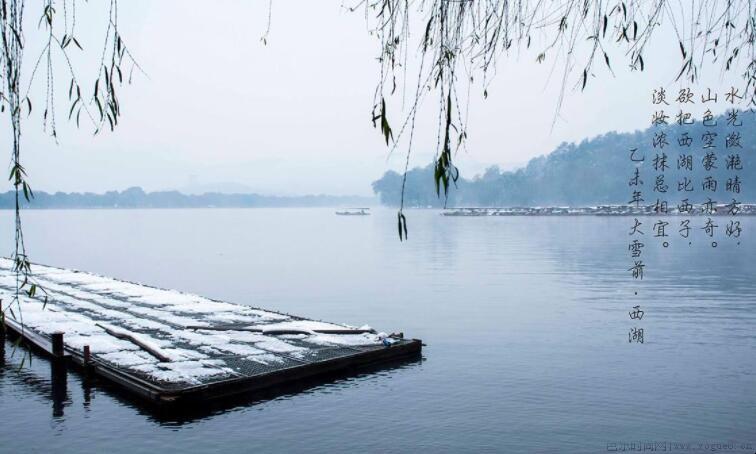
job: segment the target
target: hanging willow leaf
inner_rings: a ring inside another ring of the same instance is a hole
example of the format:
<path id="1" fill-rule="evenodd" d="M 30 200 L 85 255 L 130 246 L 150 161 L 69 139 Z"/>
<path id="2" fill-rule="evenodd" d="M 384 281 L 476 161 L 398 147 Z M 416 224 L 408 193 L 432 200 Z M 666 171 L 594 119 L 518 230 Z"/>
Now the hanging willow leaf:
<path id="1" fill-rule="evenodd" d="M 408 240 L 408 236 L 407 223 L 406 218 L 401 209 L 397 212 L 398 226 L 398 232 L 400 241 Z"/>
<path id="2" fill-rule="evenodd" d="M 99 99 L 100 98 L 95 97 L 95 102 L 98 108 L 99 113 L 100 117 L 100 121 L 104 120 L 103 119 L 104 112 L 103 111 L 102 105 Z"/>
<path id="3" fill-rule="evenodd" d="M 581 91 L 585 89 L 587 82 L 587 71 L 588 70 L 584 69 L 583 74 L 583 78 Z"/>
<path id="4" fill-rule="evenodd" d="M 28 203 L 29 202 L 34 198 L 33 192 L 30 187 L 26 181 L 22 181 L 22 188 L 24 196 L 24 197 Z"/>
<path id="5" fill-rule="evenodd" d="M 77 104 L 80 100 L 82 98 L 77 98 L 73 103 L 71 106 L 69 113 L 69 117 L 68 115 L 69 120 L 71 119 L 73 112 Z"/>
<path id="6" fill-rule="evenodd" d="M 433 24 L 434 16 L 430 16 L 432 17 L 428 20 L 425 31 L 423 41 L 423 51 L 426 51 L 428 47 L 432 40 L 430 37 L 430 32 L 432 24 Z"/>
<path id="7" fill-rule="evenodd" d="M 388 121 L 386 111 L 385 99 L 383 97 L 381 100 L 381 108 L 380 112 L 381 128 L 382 134 L 383 134 L 387 145 L 389 144 L 389 140 L 393 138 L 393 133 Z"/>
<path id="8" fill-rule="evenodd" d="M 681 69 L 676 78 L 676 80 L 679 80 L 681 76 L 685 73 L 686 69 L 690 69 L 689 68 L 692 64 L 692 59 L 688 59 L 684 64 Z"/>

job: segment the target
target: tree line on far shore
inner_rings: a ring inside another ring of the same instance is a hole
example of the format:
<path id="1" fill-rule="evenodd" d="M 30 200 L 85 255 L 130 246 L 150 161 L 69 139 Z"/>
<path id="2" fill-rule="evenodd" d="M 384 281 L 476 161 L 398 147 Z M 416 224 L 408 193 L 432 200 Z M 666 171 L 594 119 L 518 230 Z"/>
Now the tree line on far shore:
<path id="1" fill-rule="evenodd" d="M 287 196 L 272 196 L 256 194 L 228 194 L 220 193 L 186 194 L 176 191 L 145 192 L 141 187 L 133 187 L 122 191 L 109 191 L 103 194 L 87 193 L 70 193 L 58 192 L 54 193 L 36 192 L 29 202 L 24 201 L 24 208 L 65 208 L 69 209 L 90 208 L 202 208 L 213 207 L 217 208 L 294 207 L 361 206 L 371 204 L 373 199 L 368 197 L 321 195 Z M 0 194 L 0 209 L 14 209 L 15 194 L 12 190 Z"/>
<path id="2" fill-rule="evenodd" d="M 628 204 L 635 188 L 629 185 L 637 164 L 630 160 L 630 150 L 637 147 L 636 158 L 645 155 L 645 161 L 639 166 L 643 197 L 646 204 L 653 204 L 657 199 L 666 200 L 672 205 L 686 198 L 692 203 L 704 203 L 709 197 L 718 202 L 740 201 L 752 203 L 756 201 L 756 114 L 751 111 L 740 112 L 737 120 L 742 126 L 731 126 L 726 115 L 715 117 L 716 126 L 704 126 L 699 119 L 692 125 L 673 125 L 654 127 L 631 133 L 612 132 L 574 144 L 563 143 L 548 155 L 534 158 L 523 168 L 513 171 L 502 171 L 496 166 L 490 167 L 482 174 L 469 178 L 461 177 L 450 187 L 447 199 L 438 196 L 433 183 L 434 165 L 410 170 L 407 175 L 404 199 L 406 207 L 461 207 L 465 206 L 496 207 L 525 206 L 590 206 L 602 204 Z M 399 206 L 403 175 L 389 170 L 371 186 L 383 205 Z M 677 167 L 681 154 L 692 155 L 692 171 Z M 655 169 L 655 157 L 666 153 L 668 167 L 662 172 Z M 732 133 L 739 134 L 739 146 L 726 147 L 726 138 Z M 654 190 L 659 174 L 664 174 L 662 187 L 667 186 L 666 194 Z M 663 132 L 668 143 L 661 148 L 653 146 L 653 141 Z M 678 142 L 684 132 L 693 140 L 690 147 L 681 146 Z M 712 133 L 716 147 L 704 148 L 704 140 L 712 139 Z M 708 153 L 715 153 L 713 163 L 710 155 L 707 164 L 713 164 L 707 171 L 704 161 Z M 740 183 L 740 193 L 734 192 L 736 182 Z M 739 164 L 732 162 L 734 157 L 739 158 Z M 683 190 L 679 190 L 678 184 L 683 184 Z"/>

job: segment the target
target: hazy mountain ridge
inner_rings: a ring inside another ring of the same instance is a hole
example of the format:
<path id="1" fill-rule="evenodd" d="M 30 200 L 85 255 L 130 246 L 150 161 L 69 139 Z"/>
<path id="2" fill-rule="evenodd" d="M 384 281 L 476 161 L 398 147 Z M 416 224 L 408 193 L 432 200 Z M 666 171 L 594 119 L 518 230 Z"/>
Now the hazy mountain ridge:
<path id="1" fill-rule="evenodd" d="M 145 192 L 139 187 L 134 187 L 121 191 L 109 191 L 103 194 L 87 193 L 57 193 L 35 192 L 31 202 L 22 201 L 24 208 L 198 208 L 216 207 L 221 208 L 278 207 L 319 207 L 352 205 L 365 206 L 375 202 L 373 198 L 357 196 L 308 195 L 300 196 L 273 196 L 254 194 L 228 194 L 220 193 L 186 194 L 176 191 Z M 15 203 L 15 192 L 0 193 L 0 209 L 12 209 Z"/>
<path id="2" fill-rule="evenodd" d="M 637 147 L 639 155 L 645 153 L 645 162 L 640 166 L 643 196 L 647 205 L 659 198 L 674 204 L 687 197 L 693 203 L 705 201 L 709 197 L 717 201 L 731 201 L 733 197 L 742 202 L 756 202 L 756 116 L 753 111 L 740 112 L 741 127 L 728 126 L 726 116 L 716 117 L 717 126 L 705 126 L 699 121 L 692 125 L 681 126 L 677 124 L 628 133 L 611 132 L 574 144 L 562 143 L 550 154 L 532 159 L 523 169 L 502 172 L 495 166 L 472 178 L 460 178 L 455 186 L 450 187 L 446 206 L 584 206 L 602 204 L 627 204 L 634 188 L 628 185 L 636 167 L 630 159 L 630 150 Z M 415 168 L 408 172 L 405 196 L 405 207 L 444 207 L 444 197 L 438 197 L 435 190 L 433 164 L 423 168 Z M 382 204 L 396 206 L 400 202 L 402 175 L 390 170 L 373 183 L 373 190 L 380 198 Z M 669 168 L 663 173 L 668 192 L 664 194 L 653 191 L 657 175 L 662 173 L 654 169 L 654 157 L 665 152 Z M 693 171 L 679 170 L 677 164 L 680 153 L 693 154 Z M 740 134 L 742 148 L 725 148 L 725 136 L 734 131 Z M 716 148 L 702 149 L 702 136 L 708 132 L 717 133 Z M 727 156 L 739 154 L 743 170 L 727 170 L 726 165 Z M 740 194 L 725 191 L 727 180 L 736 176 L 742 181 Z M 651 147 L 654 134 L 664 131 L 669 144 L 661 149 Z M 715 152 L 716 168 L 706 171 L 702 163 L 707 152 Z M 702 184 L 708 175 L 717 181 L 717 191 L 704 190 Z M 680 147 L 678 137 L 685 132 L 694 140 L 692 147 Z M 678 191 L 678 184 L 687 176 L 693 183 L 693 191 Z"/>

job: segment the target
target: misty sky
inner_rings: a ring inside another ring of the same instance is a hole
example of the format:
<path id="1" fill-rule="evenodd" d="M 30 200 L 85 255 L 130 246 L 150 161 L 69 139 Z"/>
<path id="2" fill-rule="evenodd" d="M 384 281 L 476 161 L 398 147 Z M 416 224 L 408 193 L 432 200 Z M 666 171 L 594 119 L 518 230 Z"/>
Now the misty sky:
<path id="1" fill-rule="evenodd" d="M 370 183 L 389 169 L 402 168 L 405 150 L 391 156 L 370 118 L 377 71 L 378 42 L 368 34 L 363 12 L 350 13 L 337 1 L 273 1 L 272 28 L 266 47 L 260 40 L 267 23 L 267 1 L 157 1 L 131 0 L 120 3 L 119 20 L 124 40 L 150 78 L 135 73 L 132 85 L 121 89 L 122 122 L 115 132 L 92 137 L 90 126 L 77 130 L 66 121 L 68 77 L 59 78 L 58 102 L 59 145 L 42 131 L 40 106 L 23 124 L 24 159 L 33 189 L 51 191 L 105 191 L 139 185 L 148 190 L 239 184 L 264 194 L 325 193 L 371 195 Z M 673 82 L 680 60 L 675 39 L 643 56 L 650 71 L 630 74 L 618 55 L 614 77 L 599 64 L 584 94 L 571 90 L 580 73 L 573 74 L 560 116 L 551 130 L 562 75 L 549 64 L 536 64 L 533 51 L 500 60 L 496 78 L 484 102 L 480 88 L 474 86 L 470 106 L 468 152 L 456 156 L 464 176 L 471 176 L 493 163 L 509 170 L 524 164 L 529 158 L 549 152 L 562 141 L 576 141 L 612 130 L 629 131 L 646 127 L 650 121 L 652 88 L 662 85 L 673 91 L 679 84 Z M 93 83 L 106 25 L 100 4 L 78 2 L 80 40 L 86 51 L 74 60 L 86 87 Z M 435 113 L 432 105 L 422 110 L 411 165 L 424 166 L 431 162 L 436 142 Z M 30 72 L 35 56 L 36 17 L 27 25 L 26 77 Z M 721 80 L 716 69 L 703 75 L 706 85 L 720 90 L 733 80 Z M 36 106 L 43 105 L 44 93 L 38 80 L 33 91 Z M 29 2 L 27 16 L 38 16 L 34 2 Z M 2 116 L 5 130 L 9 130 L 8 115 Z"/>

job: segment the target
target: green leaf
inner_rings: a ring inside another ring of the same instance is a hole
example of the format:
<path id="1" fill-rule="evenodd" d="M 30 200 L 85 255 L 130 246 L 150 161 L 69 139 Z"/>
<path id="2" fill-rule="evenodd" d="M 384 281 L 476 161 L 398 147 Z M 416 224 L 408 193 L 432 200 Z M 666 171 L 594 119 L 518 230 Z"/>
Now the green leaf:
<path id="1" fill-rule="evenodd" d="M 33 198 L 33 193 L 31 189 L 26 181 L 23 181 L 22 184 L 23 193 L 24 197 L 27 202 L 31 201 L 31 198 Z"/>

